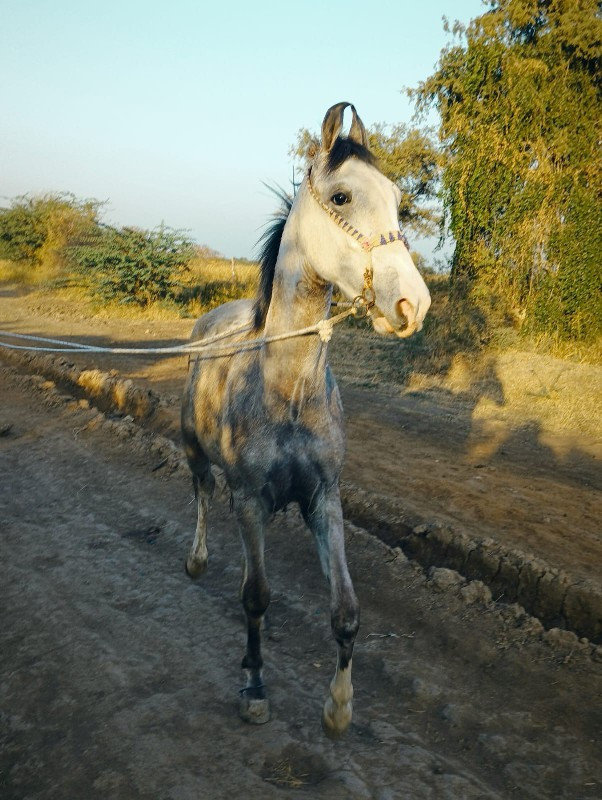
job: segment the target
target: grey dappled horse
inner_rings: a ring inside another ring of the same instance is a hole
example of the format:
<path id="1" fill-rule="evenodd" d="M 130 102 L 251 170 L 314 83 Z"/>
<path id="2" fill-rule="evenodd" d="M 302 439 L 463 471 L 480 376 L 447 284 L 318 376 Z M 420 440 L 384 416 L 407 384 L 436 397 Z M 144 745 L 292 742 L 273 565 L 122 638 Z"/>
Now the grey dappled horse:
<path id="1" fill-rule="evenodd" d="M 420 329 L 430 303 L 429 293 L 409 254 L 398 220 L 399 189 L 377 169 L 368 148 L 366 131 L 352 104 L 340 103 L 329 109 L 324 118 L 320 147 L 297 194 L 264 237 L 258 298 L 227 303 L 201 317 L 193 330 L 193 341 L 231 332 L 228 355 L 211 354 L 191 357 L 182 410 L 183 438 L 197 496 L 198 518 L 194 542 L 187 560 L 187 572 L 195 578 L 207 569 L 206 516 L 214 485 L 211 463 L 222 468 L 231 494 L 244 549 L 245 565 L 241 593 L 248 626 L 247 648 L 242 664 L 248 680 L 241 694 L 241 715 L 249 722 L 264 723 L 270 715 L 262 674 L 260 628 L 271 597 L 264 567 L 264 528 L 274 513 L 295 501 L 316 542 L 322 568 L 330 584 L 332 630 L 337 645 L 338 661 L 323 712 L 323 728 L 330 737 L 342 734 L 351 722 L 353 690 L 351 680 L 352 651 L 359 625 L 359 608 L 346 562 L 339 484 L 344 455 L 343 413 L 338 389 L 327 362 L 327 336 L 305 335 L 265 343 L 267 338 L 305 328 L 329 316 L 333 285 L 358 306 L 366 306 L 376 332 L 405 337 Z M 344 110 L 349 105 L 353 119 L 347 136 L 342 134 Z"/>

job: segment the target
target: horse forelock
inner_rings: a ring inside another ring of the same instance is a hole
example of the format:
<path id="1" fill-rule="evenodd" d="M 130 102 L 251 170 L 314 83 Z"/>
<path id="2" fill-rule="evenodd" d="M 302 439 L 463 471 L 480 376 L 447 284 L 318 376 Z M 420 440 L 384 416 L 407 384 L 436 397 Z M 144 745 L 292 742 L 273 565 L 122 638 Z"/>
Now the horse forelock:
<path id="1" fill-rule="evenodd" d="M 260 272 L 258 291 L 254 307 L 254 325 L 257 330 L 263 326 L 271 300 L 275 269 L 285 225 L 292 206 L 292 198 L 282 190 L 273 189 L 274 193 L 278 196 L 281 202 L 281 209 L 274 214 L 274 218 L 259 239 L 260 248 L 259 256 Z"/>
<path id="2" fill-rule="evenodd" d="M 327 173 L 331 174 L 339 168 L 344 162 L 353 157 L 372 166 L 377 167 L 377 159 L 369 149 L 360 143 L 353 139 L 338 136 L 327 155 L 325 167 Z"/>

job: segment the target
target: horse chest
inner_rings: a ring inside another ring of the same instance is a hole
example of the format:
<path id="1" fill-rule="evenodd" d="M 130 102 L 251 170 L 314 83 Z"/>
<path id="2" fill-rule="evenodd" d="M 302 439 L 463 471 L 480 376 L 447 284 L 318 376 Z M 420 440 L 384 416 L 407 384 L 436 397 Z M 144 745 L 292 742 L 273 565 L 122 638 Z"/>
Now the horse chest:
<path id="1" fill-rule="evenodd" d="M 227 472 L 233 483 L 246 485 L 256 494 L 260 494 L 270 511 L 278 510 L 291 502 L 296 502 L 305 507 L 320 486 L 331 485 L 338 477 L 342 466 L 344 454 L 344 436 L 341 420 L 328 415 L 319 425 L 308 424 L 311 420 L 302 418 L 277 421 L 263 417 L 244 416 L 231 421 L 230 425 L 224 426 L 222 453 L 227 463 Z"/>

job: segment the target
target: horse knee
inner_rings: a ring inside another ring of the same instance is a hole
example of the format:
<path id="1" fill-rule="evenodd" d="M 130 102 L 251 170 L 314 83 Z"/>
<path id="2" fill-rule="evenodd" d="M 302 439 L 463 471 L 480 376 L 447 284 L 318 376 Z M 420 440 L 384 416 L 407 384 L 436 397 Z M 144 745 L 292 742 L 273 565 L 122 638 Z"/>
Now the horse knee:
<path id="1" fill-rule="evenodd" d="M 193 472 L 193 485 L 195 490 L 195 494 L 201 493 L 204 496 L 210 500 L 213 495 L 215 484 L 215 478 L 209 466 L 201 473 Z"/>
<path id="2" fill-rule="evenodd" d="M 333 609 L 331 615 L 331 625 L 334 637 L 342 652 L 347 654 L 349 660 L 351 657 L 354 642 L 359 629 L 360 619 L 360 612 L 359 603 L 353 594 L 346 598 Z"/>
<path id="3" fill-rule="evenodd" d="M 244 583 L 242 589 L 241 597 L 244 609 L 248 616 L 255 618 L 259 618 L 263 616 L 269 605 L 270 601 L 270 590 L 266 580 L 255 579 L 255 580 L 247 578 Z"/>

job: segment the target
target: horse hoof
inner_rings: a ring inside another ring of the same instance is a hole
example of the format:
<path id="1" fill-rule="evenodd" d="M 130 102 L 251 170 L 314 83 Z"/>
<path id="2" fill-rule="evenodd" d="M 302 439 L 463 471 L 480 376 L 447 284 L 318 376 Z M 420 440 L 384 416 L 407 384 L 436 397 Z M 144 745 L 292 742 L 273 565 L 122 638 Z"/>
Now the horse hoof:
<path id="1" fill-rule="evenodd" d="M 350 702 L 342 706 L 335 706 L 330 697 L 325 704 L 322 715 L 322 726 L 324 734 L 330 739 L 335 740 L 340 738 L 347 730 L 350 724 L 352 717 L 352 706 Z"/>
<path id="2" fill-rule="evenodd" d="M 243 696 L 240 701 L 239 713 L 242 719 L 249 724 L 261 725 L 267 723 L 270 718 L 270 713 L 269 702 L 267 698 L 258 699 L 245 697 Z"/>
<path id="3" fill-rule="evenodd" d="M 188 576 L 193 579 L 197 579 L 203 575 L 207 569 L 208 562 L 188 557 L 185 563 L 185 571 Z"/>

